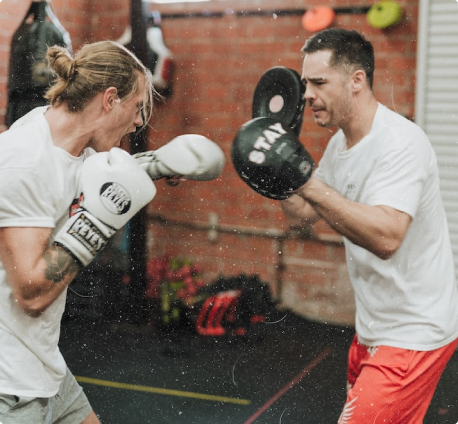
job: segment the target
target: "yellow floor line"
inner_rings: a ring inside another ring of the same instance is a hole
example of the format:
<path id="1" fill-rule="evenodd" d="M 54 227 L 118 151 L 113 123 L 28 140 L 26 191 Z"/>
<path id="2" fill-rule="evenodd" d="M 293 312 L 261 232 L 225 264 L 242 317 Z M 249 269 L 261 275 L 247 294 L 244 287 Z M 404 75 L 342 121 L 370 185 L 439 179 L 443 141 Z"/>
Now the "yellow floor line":
<path id="1" fill-rule="evenodd" d="M 130 384 L 97 379 L 81 376 L 75 376 L 76 380 L 82 383 L 85 383 L 114 388 L 138 391 L 158 394 L 192 398 L 211 401 L 246 405 L 250 405 L 250 400 L 233 398 L 221 396 L 210 395 L 206 394 L 160 388 Z"/>

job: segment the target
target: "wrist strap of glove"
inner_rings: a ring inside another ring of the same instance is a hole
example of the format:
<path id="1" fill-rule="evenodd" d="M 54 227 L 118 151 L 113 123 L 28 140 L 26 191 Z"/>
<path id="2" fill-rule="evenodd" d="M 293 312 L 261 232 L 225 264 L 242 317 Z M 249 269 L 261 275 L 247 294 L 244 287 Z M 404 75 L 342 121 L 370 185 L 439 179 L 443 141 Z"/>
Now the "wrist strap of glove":
<path id="1" fill-rule="evenodd" d="M 114 234 L 116 230 L 106 225 L 84 209 L 80 208 L 65 224 L 63 228 L 59 231 L 54 240 L 55 243 L 62 246 L 80 261 L 83 266 L 87 266 L 92 261 L 96 254 L 104 248 L 109 238 Z"/>
<path id="2" fill-rule="evenodd" d="M 148 151 L 146 152 L 142 152 L 138 153 L 133 156 L 137 161 L 140 165 L 148 174 L 152 180 L 162 179 L 165 176 L 172 176 L 173 172 L 167 169 L 163 169 L 159 169 L 159 162 L 156 156 L 156 151 Z M 162 165 L 163 168 L 166 166 Z"/>

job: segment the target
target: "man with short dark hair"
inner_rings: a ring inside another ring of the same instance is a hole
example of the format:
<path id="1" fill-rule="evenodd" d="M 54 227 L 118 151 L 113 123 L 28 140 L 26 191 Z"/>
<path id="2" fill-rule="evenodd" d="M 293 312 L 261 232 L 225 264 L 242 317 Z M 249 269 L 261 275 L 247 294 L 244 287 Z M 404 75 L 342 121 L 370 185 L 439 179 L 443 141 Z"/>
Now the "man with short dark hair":
<path id="1" fill-rule="evenodd" d="M 421 423 L 440 377 L 458 342 L 458 293 L 448 227 L 440 192 L 438 171 L 435 154 L 425 133 L 415 124 L 378 103 L 372 90 L 374 55 L 372 44 L 356 31 L 334 28 L 314 34 L 305 44 L 302 78 L 306 86 L 305 97 L 317 124 L 323 127 L 337 126 L 339 130 L 331 139 L 313 176 L 291 196 L 282 202 L 282 208 L 291 227 L 305 227 L 322 218 L 344 238 L 348 270 L 356 298 L 356 334 L 349 351 L 347 400 L 339 424 L 380 423 Z"/>

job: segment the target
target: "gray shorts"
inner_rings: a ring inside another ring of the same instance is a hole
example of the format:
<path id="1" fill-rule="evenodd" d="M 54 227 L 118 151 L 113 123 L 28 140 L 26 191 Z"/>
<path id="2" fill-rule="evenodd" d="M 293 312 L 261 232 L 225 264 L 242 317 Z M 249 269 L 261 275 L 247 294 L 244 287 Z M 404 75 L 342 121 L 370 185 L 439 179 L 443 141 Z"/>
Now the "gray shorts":
<path id="1" fill-rule="evenodd" d="M 74 424 L 83 422 L 91 413 L 92 409 L 87 398 L 71 372 L 67 368 L 67 373 L 61 385 L 57 394 L 51 398 L 31 398 L 0 394 L 0 424 Z"/>

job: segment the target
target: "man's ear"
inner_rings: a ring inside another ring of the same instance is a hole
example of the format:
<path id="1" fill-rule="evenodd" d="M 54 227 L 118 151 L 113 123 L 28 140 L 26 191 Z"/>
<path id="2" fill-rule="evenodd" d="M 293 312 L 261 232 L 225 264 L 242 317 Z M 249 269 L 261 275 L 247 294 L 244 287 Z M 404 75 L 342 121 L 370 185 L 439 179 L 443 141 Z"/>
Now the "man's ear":
<path id="1" fill-rule="evenodd" d="M 118 91 L 116 87 L 110 87 L 105 90 L 102 97 L 103 101 L 103 107 L 105 111 L 109 112 L 114 106 L 115 102 L 119 102 Z"/>
<path id="2" fill-rule="evenodd" d="M 352 88 L 355 93 L 361 91 L 365 89 L 367 85 L 366 73 L 363 70 L 359 69 L 352 74 L 351 79 Z"/>

